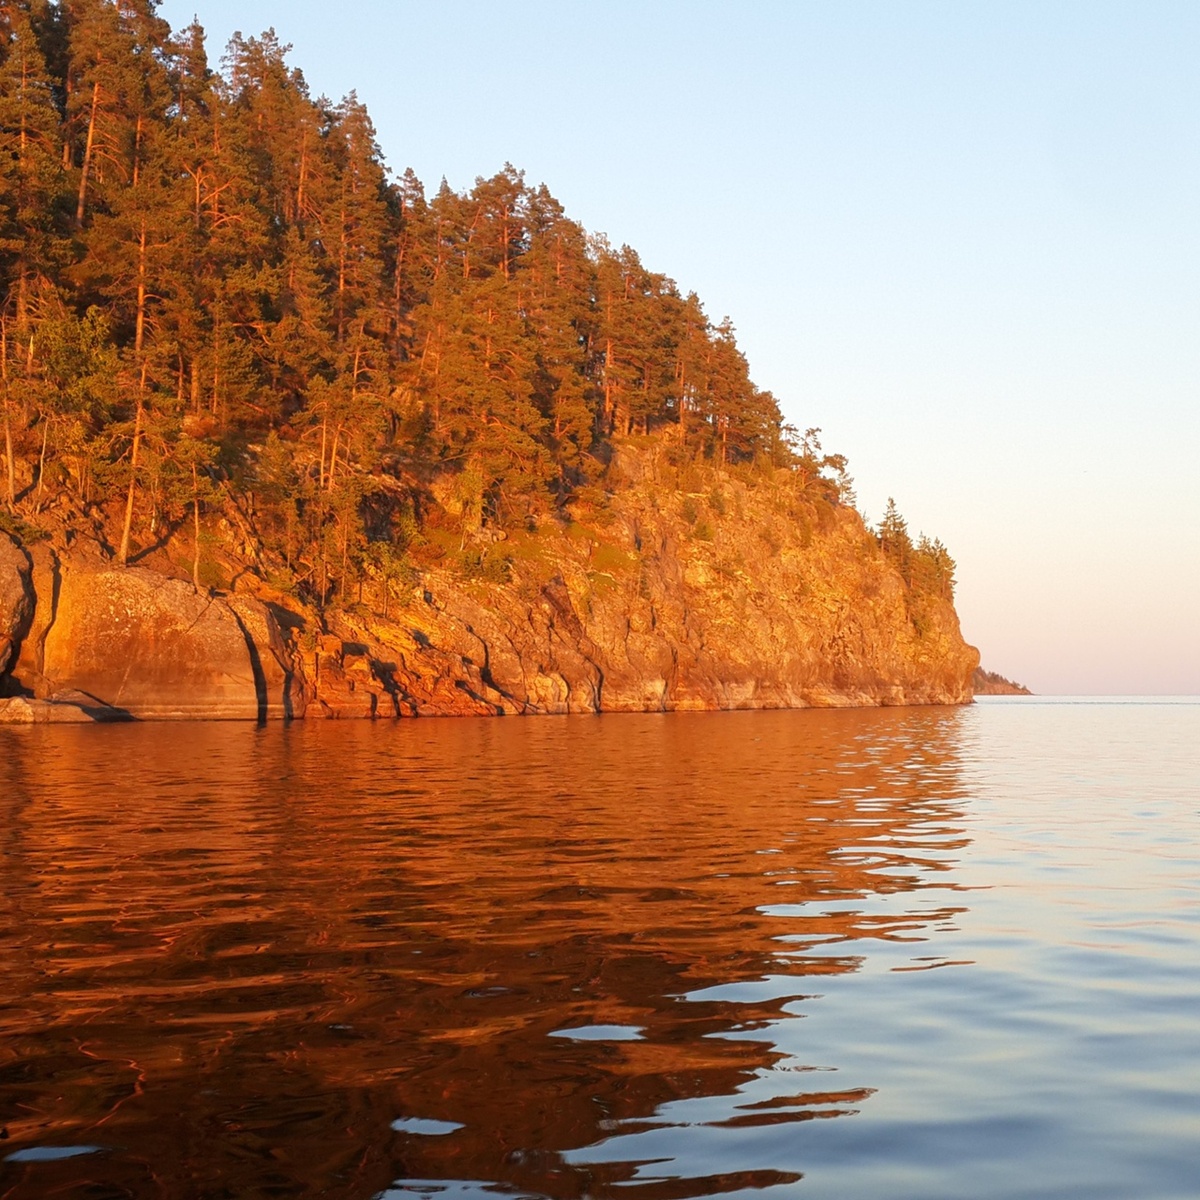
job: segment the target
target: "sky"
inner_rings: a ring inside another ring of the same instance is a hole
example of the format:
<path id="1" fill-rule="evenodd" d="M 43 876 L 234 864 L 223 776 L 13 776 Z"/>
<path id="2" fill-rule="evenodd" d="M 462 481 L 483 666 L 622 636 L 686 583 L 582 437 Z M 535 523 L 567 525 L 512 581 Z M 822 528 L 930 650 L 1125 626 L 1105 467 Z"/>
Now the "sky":
<path id="1" fill-rule="evenodd" d="M 714 322 L 730 315 L 758 386 L 772 390 L 795 427 L 820 426 L 826 450 L 847 455 L 861 510 L 875 522 L 892 496 L 913 532 L 941 538 L 957 561 L 957 606 L 966 638 L 981 649 L 983 664 L 1044 694 L 1200 694 L 1200 28 L 1200 6 L 1189 0 L 1011 0 L 988 4 L 940 0 L 635 0 L 355 0 L 337 5 L 299 0 L 165 0 L 159 11 L 177 28 L 199 18 L 215 65 L 230 35 L 275 29 L 315 94 L 337 99 L 354 89 L 370 110 L 387 163 L 397 175 L 410 165 L 432 193 L 443 177 L 458 190 L 512 162 L 531 183 L 545 182 L 570 215 L 700 296 Z"/>

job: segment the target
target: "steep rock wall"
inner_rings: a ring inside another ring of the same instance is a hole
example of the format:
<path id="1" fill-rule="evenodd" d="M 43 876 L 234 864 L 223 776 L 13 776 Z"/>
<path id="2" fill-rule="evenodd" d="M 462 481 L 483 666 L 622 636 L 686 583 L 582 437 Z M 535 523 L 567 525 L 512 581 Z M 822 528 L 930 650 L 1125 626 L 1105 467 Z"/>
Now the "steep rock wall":
<path id="1" fill-rule="evenodd" d="M 404 609 L 387 620 L 358 612 L 340 614 L 332 628 L 374 666 L 376 681 L 401 712 L 572 712 L 685 710 L 969 702 L 977 651 L 965 644 L 950 600 L 914 594 L 878 552 L 857 514 L 849 508 L 820 509 L 820 529 L 760 511 L 769 501 L 727 483 L 724 519 L 703 523 L 680 516 L 678 496 L 661 503 L 642 489 L 604 529 L 537 534 L 533 561 L 523 560 L 518 546 L 507 582 L 470 584 L 447 572 L 428 572 Z"/>
<path id="2" fill-rule="evenodd" d="M 69 719 L 63 708 L 83 708 L 100 720 L 124 716 L 145 719 L 261 719 L 294 715 L 298 686 L 280 628 L 264 605 L 246 596 L 220 598 L 197 592 L 187 583 L 141 568 L 119 569 L 87 553 L 65 554 L 38 543 L 26 558 L 34 602 L 21 630 L 20 651 L 4 690 L 23 698 L 58 705 L 56 714 L 29 718 L 30 704 L 10 705 L 9 720 Z M 0 588 L 14 575 L 0 560 Z"/>
<path id="3" fill-rule="evenodd" d="M 250 579 L 259 594 L 212 595 L 145 568 L 122 568 L 76 549 L 22 548 L 0 535 L 0 691 L 48 700 L 70 693 L 139 718 L 359 717 L 968 703 L 978 653 L 963 641 L 951 600 L 908 587 L 851 508 L 806 501 L 793 491 L 709 474 L 697 493 L 664 486 L 647 460 L 634 458 L 625 485 L 590 525 L 556 523 L 480 547 L 502 570 L 485 578 L 464 578 L 461 569 L 427 568 L 414 586 L 393 598 L 386 618 L 370 602 L 320 615 Z"/>

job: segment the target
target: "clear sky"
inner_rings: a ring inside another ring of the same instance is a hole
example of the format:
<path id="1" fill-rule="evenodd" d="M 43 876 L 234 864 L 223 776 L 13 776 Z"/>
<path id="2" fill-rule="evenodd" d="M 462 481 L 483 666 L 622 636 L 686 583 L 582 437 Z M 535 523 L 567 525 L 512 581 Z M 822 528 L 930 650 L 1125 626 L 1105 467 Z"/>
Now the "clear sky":
<path id="1" fill-rule="evenodd" d="M 941 0 L 686 0 L 346 0 L 167 0 L 160 9 L 176 28 L 199 16 L 215 64 L 230 34 L 274 27 L 316 93 L 338 99 L 353 88 L 371 111 L 390 167 L 412 167 L 431 192 L 444 176 L 459 189 L 511 162 L 557 195 L 569 214 L 700 295 L 711 318 L 732 317 L 756 382 L 774 392 L 794 425 L 822 427 L 826 449 L 848 454 L 861 508 L 875 521 L 892 495 L 914 531 L 942 538 L 958 562 L 958 606 L 964 630 L 990 667 L 1045 693 L 1200 693 L 1200 5 L 1191 0 L 1005 0 L 991 4 Z"/>

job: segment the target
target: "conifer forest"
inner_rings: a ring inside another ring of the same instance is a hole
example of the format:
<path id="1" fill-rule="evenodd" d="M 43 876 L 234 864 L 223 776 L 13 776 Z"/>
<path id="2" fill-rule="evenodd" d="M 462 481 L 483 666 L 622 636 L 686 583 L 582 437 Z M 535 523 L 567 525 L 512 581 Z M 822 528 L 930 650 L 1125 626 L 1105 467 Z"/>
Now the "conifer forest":
<path id="1" fill-rule="evenodd" d="M 549 190 L 510 165 L 462 192 L 387 169 L 367 110 L 353 93 L 335 103 L 312 94 L 275 32 L 235 37 L 216 60 L 198 23 L 173 32 L 150 0 L 8 0 L 0 15 L 0 521 L 31 532 L 54 505 L 107 528 L 117 561 L 173 536 L 202 542 L 216 513 L 252 529 L 255 555 L 279 582 L 320 605 L 347 594 L 356 582 L 465 544 L 469 534 L 554 521 L 572 504 L 603 506 L 613 445 L 632 439 L 656 440 L 677 460 L 734 472 L 784 472 L 827 504 L 853 503 L 843 458 L 822 452 L 816 429 L 801 436 L 784 423 L 774 396 L 755 386 L 729 320 L 713 321 L 697 296 L 572 220 Z M 878 536 L 884 551 L 948 590 L 954 566 L 940 543 L 913 542 L 893 508 Z"/>

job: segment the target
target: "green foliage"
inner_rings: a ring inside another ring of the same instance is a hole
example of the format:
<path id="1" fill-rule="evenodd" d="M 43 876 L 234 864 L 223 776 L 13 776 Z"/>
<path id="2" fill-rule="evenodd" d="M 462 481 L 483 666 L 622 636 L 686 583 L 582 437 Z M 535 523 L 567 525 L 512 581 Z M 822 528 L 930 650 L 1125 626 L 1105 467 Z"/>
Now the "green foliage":
<path id="1" fill-rule="evenodd" d="M 900 514 L 893 498 L 889 497 L 886 510 L 877 532 L 877 540 L 885 558 L 892 562 L 899 571 L 907 584 L 912 581 L 912 565 L 914 549 L 907 527 L 907 523 Z"/>
<path id="2" fill-rule="evenodd" d="M 847 459 L 842 455 L 824 453 L 820 438 L 821 430 L 816 427 L 807 428 L 801 436 L 792 426 L 784 426 L 783 433 L 787 446 L 789 464 L 802 494 L 818 499 L 834 500 L 853 507 L 855 501 L 853 481 L 849 476 Z"/>
<path id="3" fill-rule="evenodd" d="M 513 561 L 510 555 L 498 546 L 493 545 L 478 549 L 467 549 L 458 554 L 455 565 L 460 573 L 466 578 L 496 584 L 506 584 L 511 577 Z"/>
<path id="4" fill-rule="evenodd" d="M 32 544 L 45 540 L 50 536 L 46 531 L 10 512 L 0 510 L 0 531 L 8 534 L 25 544 Z"/>
<path id="5" fill-rule="evenodd" d="M 592 599 L 599 599 L 614 594 L 619 588 L 618 582 L 611 573 L 604 571 L 594 571 L 588 573 L 588 578 Z"/>
<path id="6" fill-rule="evenodd" d="M 606 542 L 601 542 L 595 546 L 590 562 L 593 569 L 599 572 L 604 572 L 615 575 L 628 571 L 635 565 L 636 561 L 634 557 L 618 547 Z"/>
<path id="7" fill-rule="evenodd" d="M 949 600 L 953 598 L 956 564 L 946 548 L 939 539 L 931 540 L 922 534 L 912 555 L 912 579 L 913 587 L 928 594 Z"/>
<path id="8" fill-rule="evenodd" d="M 915 546 L 908 531 L 907 523 L 899 513 L 894 500 L 889 498 L 887 508 L 876 535 L 876 540 L 886 559 L 893 563 L 914 592 L 948 600 L 953 599 L 955 563 L 944 545 L 937 539 L 932 540 L 922 534 Z"/>
<path id="9" fill-rule="evenodd" d="M 199 572 L 199 581 L 202 587 L 213 589 L 223 589 L 229 587 L 229 576 L 227 571 L 218 563 L 213 560 L 205 559 L 201 561 Z"/>

